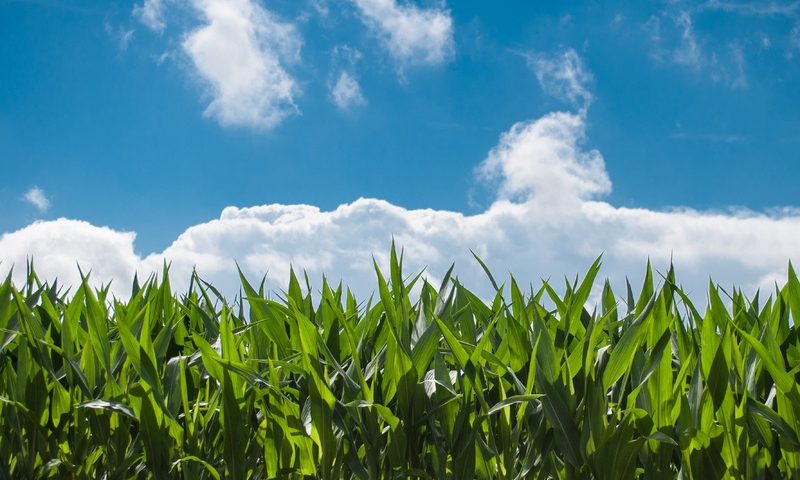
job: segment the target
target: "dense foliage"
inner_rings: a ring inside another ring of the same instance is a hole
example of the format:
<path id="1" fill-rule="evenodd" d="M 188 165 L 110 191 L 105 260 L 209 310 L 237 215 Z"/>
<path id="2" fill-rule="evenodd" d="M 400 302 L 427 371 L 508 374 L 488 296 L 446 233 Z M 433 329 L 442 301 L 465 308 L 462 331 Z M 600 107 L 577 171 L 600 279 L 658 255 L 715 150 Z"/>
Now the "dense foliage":
<path id="1" fill-rule="evenodd" d="M 348 291 L 325 284 L 311 296 L 293 274 L 286 292 L 271 295 L 242 279 L 242 296 L 229 303 L 210 285 L 194 276 L 188 294 L 173 295 L 167 275 L 134 286 L 129 300 L 112 299 L 107 289 L 92 290 L 86 282 L 69 294 L 39 281 L 32 270 L 25 285 L 14 286 L 9 276 L 0 288 L 0 478 L 145 478 L 601 478 L 798 478 L 800 467 L 800 392 L 796 382 L 800 368 L 800 340 L 795 319 L 800 317 L 800 285 L 790 265 L 788 283 L 765 302 L 710 286 L 706 311 L 700 313 L 676 285 L 673 271 L 654 276 L 649 267 L 638 299 L 629 288 L 619 299 L 606 282 L 596 311 L 585 309 L 601 263 L 595 262 L 581 281 L 567 282 L 561 295 L 547 283 L 525 294 L 514 280 L 500 287 L 486 270 L 498 294 L 487 303 L 448 274 L 438 289 L 418 277 L 404 279 L 393 248 L 388 282 L 377 267 L 377 299 L 360 303 Z"/>

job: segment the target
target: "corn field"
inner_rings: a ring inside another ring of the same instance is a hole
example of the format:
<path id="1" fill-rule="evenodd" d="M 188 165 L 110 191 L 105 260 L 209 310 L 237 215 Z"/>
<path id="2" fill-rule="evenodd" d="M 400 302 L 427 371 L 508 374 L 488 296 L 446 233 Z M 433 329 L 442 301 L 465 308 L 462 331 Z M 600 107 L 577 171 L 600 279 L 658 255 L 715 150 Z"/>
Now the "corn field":
<path id="1" fill-rule="evenodd" d="M 449 271 L 440 285 L 431 285 L 419 274 L 404 278 L 402 260 L 393 247 L 387 279 L 376 264 L 376 295 L 360 302 L 346 288 L 323 283 L 317 291 L 292 273 L 287 290 L 273 293 L 241 276 L 241 294 L 230 301 L 194 274 L 187 293 L 173 294 L 167 273 L 134 284 L 129 300 L 114 299 L 107 288 L 92 289 L 87 279 L 71 291 L 40 281 L 31 267 L 25 284 L 15 285 L 9 275 L 0 288 L 0 478 L 215 478 L 318 478 L 645 479 L 800 478 L 800 343 L 796 321 L 800 316 L 800 284 L 790 264 L 787 283 L 766 299 L 711 285 L 700 311 L 680 288 L 673 270 L 655 274 L 648 265 L 642 288 L 615 294 L 608 282 L 596 289 L 600 258 L 581 280 L 521 288 L 513 278 L 500 286 L 479 259 L 497 295 L 487 301 L 472 293 Z M 602 291 L 596 308 L 586 309 L 591 294 Z"/>

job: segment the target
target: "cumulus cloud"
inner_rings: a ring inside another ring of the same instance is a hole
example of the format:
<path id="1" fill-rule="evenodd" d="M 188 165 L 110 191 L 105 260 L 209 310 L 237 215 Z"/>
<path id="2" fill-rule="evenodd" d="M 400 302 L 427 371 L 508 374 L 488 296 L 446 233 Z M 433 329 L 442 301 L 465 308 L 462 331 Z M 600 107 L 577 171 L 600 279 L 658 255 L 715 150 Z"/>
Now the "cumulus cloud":
<path id="1" fill-rule="evenodd" d="M 501 137 L 499 145 L 491 151 L 487 159 L 479 166 L 478 171 L 486 179 L 500 179 L 499 199 L 519 199 L 554 208 L 572 204 L 611 192 L 611 186 L 601 154 L 596 150 L 585 152 L 579 148 L 584 136 L 584 121 L 582 117 L 574 114 L 559 112 L 550 114 L 535 121 L 518 123 Z"/>
<path id="2" fill-rule="evenodd" d="M 401 67 L 416 65 L 432 65 L 444 63 L 452 57 L 454 52 L 453 21 L 448 10 L 441 8 L 421 8 L 413 4 L 402 4 L 395 0 L 352 0 L 359 11 L 364 22 L 380 40 L 387 51 Z"/>
<path id="3" fill-rule="evenodd" d="M 357 80 L 348 72 L 342 71 L 336 81 L 330 87 L 330 96 L 335 105 L 342 110 L 348 110 L 354 107 L 363 105 L 366 103 L 360 86 Z"/>
<path id="4" fill-rule="evenodd" d="M 591 103 L 593 96 L 589 87 L 593 80 L 592 76 L 586 68 L 583 61 L 574 49 L 568 48 L 553 55 L 539 54 L 524 54 L 530 67 L 534 72 L 540 85 L 545 92 L 558 98 L 569 101 L 575 105 L 585 108 Z"/>
<path id="5" fill-rule="evenodd" d="M 561 112 L 512 126 L 478 169 L 498 182 L 498 198 L 484 211 L 470 216 L 451 211 L 425 209 L 409 210 L 378 199 L 360 199 L 327 212 L 311 205 L 268 205 L 245 208 L 227 207 L 219 218 L 190 227 L 163 251 L 144 256 L 135 254 L 134 235 L 67 219 L 37 223 L 0 238 L 0 255 L 3 266 L 20 265 L 32 254 L 44 277 L 76 280 L 76 258 L 85 269 L 92 268 L 97 282 L 115 279 L 115 292 L 125 295 L 134 270 L 141 275 L 158 270 L 165 260 L 171 262 L 174 286 L 184 289 L 193 268 L 228 294 L 237 292 L 236 259 L 247 275 L 256 280 L 267 271 L 271 289 L 284 288 L 290 265 L 307 271 L 317 283 L 324 272 L 332 282 L 341 279 L 362 296 L 374 290 L 373 254 L 383 266 L 392 236 L 405 250 L 408 269 L 417 270 L 427 266 L 427 277 L 435 282 L 455 260 L 458 277 L 482 294 L 489 295 L 492 289 L 468 250 L 478 252 L 500 278 L 511 270 L 522 284 L 546 278 L 560 279 L 583 271 L 599 253 L 604 253 L 604 274 L 619 286 L 627 275 L 637 282 L 649 257 L 662 272 L 673 257 L 680 279 L 698 301 L 702 303 L 709 275 L 726 285 L 733 283 L 751 292 L 758 287 L 769 288 L 783 277 L 787 260 L 800 258 L 800 248 L 795 240 L 800 234 L 800 215 L 795 209 L 771 214 L 747 212 L 703 212 L 690 209 L 656 210 L 618 207 L 602 199 L 612 188 L 600 152 L 583 148 L 585 115 Z M 25 273 L 18 269 L 17 280 Z"/>
<path id="6" fill-rule="evenodd" d="M 296 81 L 286 70 L 285 64 L 296 62 L 299 58 L 302 42 L 298 33 L 292 24 L 282 22 L 258 3 L 252 0 L 194 0 L 193 5 L 205 20 L 206 24 L 189 33 L 182 45 L 192 62 L 197 73 L 208 89 L 208 94 L 212 99 L 205 111 L 206 115 L 214 118 L 222 125 L 272 128 L 297 110 L 294 100 L 299 88 Z"/>
<path id="7" fill-rule="evenodd" d="M 45 194 L 43 190 L 36 186 L 34 186 L 28 190 L 23 197 L 25 201 L 36 207 L 39 212 L 44 212 L 48 210 L 51 205 L 50 201 Z"/>
<path id="8" fill-rule="evenodd" d="M 91 270 L 91 277 L 96 284 L 111 282 L 121 294 L 125 294 L 119 287 L 129 287 L 137 268 L 141 268 L 141 259 L 134 253 L 133 246 L 136 234 L 129 232 L 119 232 L 106 227 L 98 227 L 83 221 L 62 219 L 50 221 L 39 221 L 12 233 L 7 233 L 0 236 L 0 265 L 6 269 L 14 268 L 15 280 L 22 282 L 24 277 L 26 260 L 33 258 L 36 270 L 43 278 L 56 279 L 63 285 L 77 285 L 80 281 L 78 265 L 87 273 Z"/>
<path id="9" fill-rule="evenodd" d="M 181 46 L 163 53 L 159 58 L 176 58 L 188 66 L 209 101 L 203 113 L 223 126 L 271 129 L 299 111 L 296 100 L 300 94 L 300 84 L 291 71 L 299 64 L 303 40 L 294 23 L 280 19 L 259 0 L 141 0 L 133 6 L 133 16 L 149 29 L 162 34 L 171 28 L 168 44 Z M 453 21 L 449 11 L 442 6 L 423 8 L 412 3 L 395 0 L 351 0 L 363 22 L 394 61 L 401 77 L 407 67 L 441 64 L 451 59 L 454 52 Z M 339 66 L 329 85 L 332 100 L 342 109 L 366 103 L 353 69 Z M 328 2 L 313 1 L 309 5 L 320 15 L 327 15 Z M 120 45 L 127 45 L 133 32 L 129 32 Z M 348 51 L 358 53 L 354 49 L 343 47 Z"/>
<path id="10" fill-rule="evenodd" d="M 267 129 L 272 128 L 299 111 L 294 100 L 299 93 L 298 83 L 288 69 L 299 61 L 302 39 L 294 24 L 280 20 L 257 0 L 146 0 L 134 6 L 133 15 L 151 30 L 162 33 L 167 25 L 166 10 L 169 5 L 186 16 L 198 18 L 199 24 L 182 33 L 180 44 L 182 53 L 188 61 L 195 78 L 204 88 L 204 94 L 211 100 L 203 113 L 224 126 L 240 126 Z M 170 51 L 162 54 L 162 58 L 176 54 Z"/>

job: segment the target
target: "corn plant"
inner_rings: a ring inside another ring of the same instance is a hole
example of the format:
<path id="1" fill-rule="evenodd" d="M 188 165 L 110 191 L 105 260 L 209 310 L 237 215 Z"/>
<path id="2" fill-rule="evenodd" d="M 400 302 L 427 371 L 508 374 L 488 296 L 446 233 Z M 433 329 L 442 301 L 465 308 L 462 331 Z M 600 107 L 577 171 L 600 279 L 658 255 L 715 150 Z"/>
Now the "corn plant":
<path id="1" fill-rule="evenodd" d="M 699 310 L 676 282 L 674 270 L 655 275 L 649 265 L 638 297 L 629 284 L 618 298 L 607 281 L 595 290 L 600 258 L 583 277 L 556 289 L 547 282 L 524 291 L 513 277 L 503 286 L 485 269 L 496 294 L 488 302 L 471 292 L 449 270 L 438 287 L 419 276 L 404 277 L 401 259 L 392 247 L 388 279 L 376 265 L 376 296 L 360 302 L 345 287 L 325 282 L 315 291 L 292 272 L 287 290 L 273 294 L 241 277 L 241 294 L 230 301 L 194 273 L 187 294 L 173 294 L 167 271 L 142 283 L 135 279 L 128 301 L 112 297 L 107 287 L 91 289 L 87 278 L 72 291 L 39 280 L 32 267 L 21 286 L 7 278 L 0 285 L 0 478 L 323 478 L 647 479 L 800 478 L 800 344 L 796 320 L 800 315 L 800 284 L 790 264 L 787 284 L 764 301 L 710 285 L 705 310 Z M 593 291 L 602 291 L 596 307 L 586 308 Z"/>

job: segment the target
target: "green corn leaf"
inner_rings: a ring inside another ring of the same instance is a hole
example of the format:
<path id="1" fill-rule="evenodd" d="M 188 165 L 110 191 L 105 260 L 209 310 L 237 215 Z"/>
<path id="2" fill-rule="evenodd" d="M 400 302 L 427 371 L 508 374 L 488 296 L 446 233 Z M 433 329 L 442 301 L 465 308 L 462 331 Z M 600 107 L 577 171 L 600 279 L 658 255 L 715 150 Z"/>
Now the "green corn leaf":
<path id="1" fill-rule="evenodd" d="M 138 420 L 132 409 L 128 406 L 122 403 L 99 399 L 81 403 L 75 406 L 78 408 L 82 408 L 107 411 L 123 415 L 134 420 Z"/>
<path id="2" fill-rule="evenodd" d="M 612 350 L 609 361 L 603 373 L 603 385 L 607 390 L 628 371 L 635 354 L 640 345 L 646 331 L 643 325 L 645 320 L 655 304 L 656 294 L 651 294 L 649 301 L 642 308 L 638 316 L 627 329 Z"/>
<path id="3" fill-rule="evenodd" d="M 537 401 L 545 395 L 541 394 L 525 394 L 523 395 L 515 395 L 507 398 L 497 403 L 488 410 L 485 415 L 491 415 L 499 411 L 508 406 L 519 403 Z"/>

